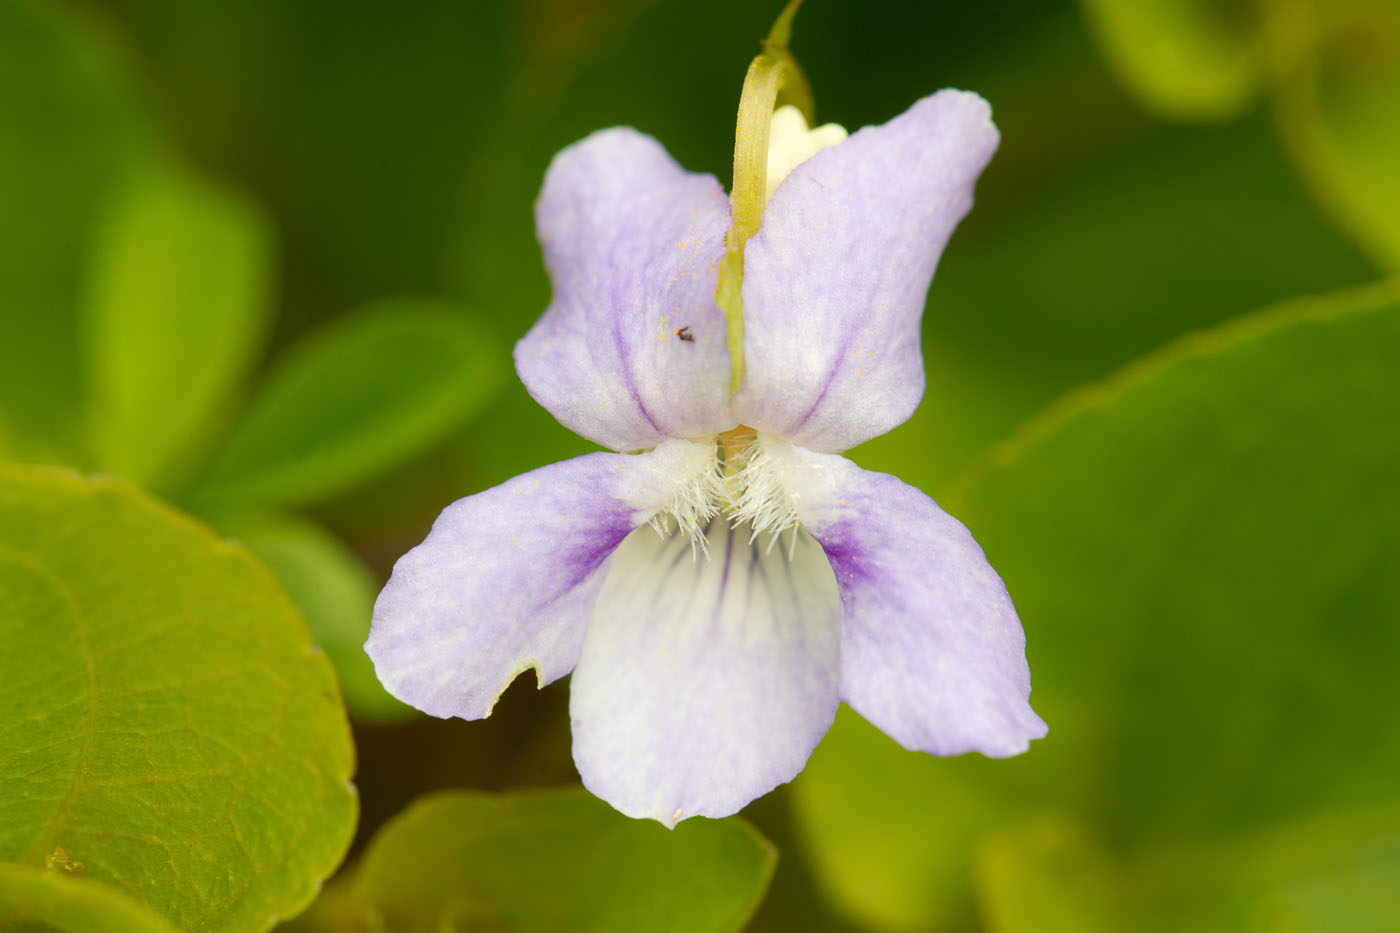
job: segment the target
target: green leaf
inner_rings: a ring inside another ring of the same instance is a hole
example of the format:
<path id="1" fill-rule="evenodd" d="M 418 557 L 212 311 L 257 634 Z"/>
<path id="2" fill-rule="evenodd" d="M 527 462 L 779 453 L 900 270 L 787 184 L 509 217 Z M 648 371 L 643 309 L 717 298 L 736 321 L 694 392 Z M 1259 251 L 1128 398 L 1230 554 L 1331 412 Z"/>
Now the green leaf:
<path id="1" fill-rule="evenodd" d="M 0 406 L 20 456 L 75 461 L 80 453 L 77 418 L 80 387 L 75 318 L 90 232 L 106 196 L 137 160 L 142 141 L 141 120 L 127 96 L 122 64 L 111 55 L 110 39 L 84 12 L 70 6 L 27 0 L 0 0 L 0 161 L 0 335 Z"/>
<path id="2" fill-rule="evenodd" d="M 1169 119 L 1214 121 L 1235 117 L 1256 99 L 1267 77 L 1266 33 L 1261 12 L 1251 0 L 1081 0 L 1081 6 L 1106 58 L 1123 83 L 1147 109 Z"/>
<path id="3" fill-rule="evenodd" d="M 1296 28 L 1321 35 L 1290 40 L 1305 49 L 1296 68 L 1281 86 L 1276 111 L 1284 138 L 1304 176 L 1338 222 L 1382 267 L 1400 271 L 1400 51 L 1400 6 L 1390 0 L 1361 0 L 1347 4 L 1315 3 L 1310 10 L 1318 22 Z"/>
<path id="4" fill-rule="evenodd" d="M 175 928 L 120 891 L 87 878 L 64 877 L 54 871 L 28 866 L 0 864 L 0 929 L 43 933 L 174 933 Z"/>
<path id="5" fill-rule="evenodd" d="M 487 930 L 667 933 L 671 931 L 731 931 L 741 929 L 765 892 L 776 858 L 771 846 L 742 820 L 690 820 L 670 831 L 655 823 L 627 819 L 579 788 L 496 795 L 462 792 L 430 795 L 390 822 L 374 838 L 355 877 L 368 919 L 394 931 Z"/>
<path id="6" fill-rule="evenodd" d="M 402 298 L 382 301 L 337 321 L 285 354 L 210 474 L 199 497 L 210 500 L 250 500 L 289 504 L 326 500 L 389 467 L 428 450 L 478 411 L 497 388 L 504 370 L 505 352 L 475 316 L 435 300 Z"/>
<path id="7" fill-rule="evenodd" d="M 235 385 L 259 349 L 267 315 L 271 257 L 268 230 L 262 217 L 241 195 L 175 172 L 149 173 L 122 193 L 100 231 L 83 335 L 97 466 L 122 474 L 148 487 L 168 492 L 192 472 L 188 458 L 200 450 Z"/>
<path id="8" fill-rule="evenodd" d="M 119 12 L 186 144 L 256 187 L 278 219 L 287 270 L 281 326 L 302 333 L 307 323 L 397 290 L 434 288 L 442 279 L 447 236 L 459 211 L 494 192 L 515 165 L 483 166 L 473 158 L 480 149 L 500 147 L 497 114 L 549 110 L 536 85 L 523 86 L 514 76 L 520 62 L 574 57 L 594 47 L 576 30 L 594 14 L 570 4 L 557 16 L 546 7 L 488 2 L 368 5 L 316 0 L 289 5 L 281 0 L 122 0 Z"/>
<path id="9" fill-rule="evenodd" d="M 59 847 L 86 865 L 86 877 L 119 887 L 185 930 L 257 930 L 301 909 L 342 857 L 353 830 L 357 800 L 348 780 L 354 763 L 349 733 L 330 667 L 312 647 L 305 626 L 269 574 L 245 549 L 218 541 L 207 530 L 118 480 L 88 481 L 64 472 L 0 467 L 0 689 L 0 860 L 36 865 Z"/>
<path id="10" fill-rule="evenodd" d="M 981 907 L 990 933 L 1088 933 L 1128 929 L 1156 933 L 1236 933 L 1240 931 L 1392 931 L 1400 919 L 1400 809 L 1388 808 L 1309 819 L 1217 845 L 1161 851 L 1130 859 L 1116 859 L 1081 825 L 1059 818 L 1040 819 L 988 839 L 977 858 Z"/>
<path id="11" fill-rule="evenodd" d="M 865 926 L 887 930 L 926 930 L 934 919 L 960 918 L 970 927 L 972 907 L 968 869 L 978 836 L 1016 812 L 1014 805 L 998 796 L 994 770 L 1008 764 L 975 757 L 939 759 L 906 751 L 843 705 L 834 725 L 792 787 L 792 802 L 799 817 L 796 828 L 823 889 L 847 915 L 860 918 Z"/>
<path id="12" fill-rule="evenodd" d="M 1037 705 L 1053 736 L 1031 752 L 1040 768 L 1070 770 L 1074 759 L 1097 764 L 1080 801 L 1115 840 L 1125 842 L 1229 832 L 1307 812 L 1320 804 L 1367 804 L 1391 798 L 1400 749 L 1388 673 L 1400 649 L 1400 595 L 1391 580 L 1400 555 L 1400 432 L 1387 429 L 1400 409 L 1400 305 L 1394 285 L 1276 308 L 1179 343 L 1100 387 L 1074 397 L 1004 446 L 959 512 L 1007 581 L 1027 629 Z"/>
<path id="13" fill-rule="evenodd" d="M 894 748 L 852 717 L 841 718 L 795 786 L 798 817 L 812 858 L 837 900 L 866 926 L 920 928 L 969 909 L 955 892 L 968 887 L 967 856 L 980 838 L 1034 812 L 1067 814 L 1113 849 L 1134 852 L 1196 847 L 1337 807 L 1383 806 L 1399 802 L 1400 728 L 1395 720 L 1391 668 L 1400 651 L 1400 593 L 1392 583 L 1400 552 L 1400 433 L 1389 428 L 1400 405 L 1400 288 L 1387 286 L 1279 307 L 1179 343 L 1098 387 L 1077 394 L 1004 445 L 963 504 L 944 503 L 970 527 L 1009 586 L 1027 631 L 1036 709 L 1050 725 L 1050 735 L 1011 761 L 933 760 Z M 884 885 L 877 904 L 862 886 Z"/>
<path id="14" fill-rule="evenodd" d="M 348 707 L 358 718 L 385 721 L 416 715 L 414 710 L 385 692 L 364 649 L 379 582 L 365 564 L 333 535 L 314 523 L 295 518 L 238 511 L 212 520 L 222 532 L 243 542 L 266 563 L 305 617 L 316 644 L 323 649 L 336 668 Z"/>
<path id="15" fill-rule="evenodd" d="M 1351 933 L 1386 933 L 1400 927 L 1400 807 L 1311 818 L 1201 851 L 1174 851 L 1148 857 L 1133 867 L 1144 917 L 1156 917 L 1160 933 L 1186 929 L 1206 933 L 1232 933 L 1239 930 L 1270 930 L 1347 931 Z"/>
<path id="16" fill-rule="evenodd" d="M 1064 818 L 1042 818 L 1010 831 L 999 833 L 986 840 L 977 855 L 976 868 L 983 917 L 989 933 L 1110 933 L 1117 930 L 1142 928 L 1128 923 L 1128 915 L 1121 902 L 1127 898 L 1125 874 L 1082 825 Z"/>

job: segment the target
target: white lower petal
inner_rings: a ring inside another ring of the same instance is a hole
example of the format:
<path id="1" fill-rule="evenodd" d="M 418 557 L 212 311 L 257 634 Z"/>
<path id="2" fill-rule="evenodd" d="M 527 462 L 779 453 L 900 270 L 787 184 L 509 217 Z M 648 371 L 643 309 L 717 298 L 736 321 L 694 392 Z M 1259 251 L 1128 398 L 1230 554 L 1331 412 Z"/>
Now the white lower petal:
<path id="1" fill-rule="evenodd" d="M 574 757 L 586 787 L 627 815 L 657 819 L 668 826 L 693 815 L 724 817 L 797 774 L 830 724 L 838 706 L 840 598 L 833 573 L 821 548 L 803 531 L 775 542 L 769 537 L 750 541 L 750 528 L 730 529 L 721 518 L 709 527 L 709 557 L 695 554 L 685 536 L 658 537 L 650 528 L 632 533 L 610 558 L 571 686 Z"/>

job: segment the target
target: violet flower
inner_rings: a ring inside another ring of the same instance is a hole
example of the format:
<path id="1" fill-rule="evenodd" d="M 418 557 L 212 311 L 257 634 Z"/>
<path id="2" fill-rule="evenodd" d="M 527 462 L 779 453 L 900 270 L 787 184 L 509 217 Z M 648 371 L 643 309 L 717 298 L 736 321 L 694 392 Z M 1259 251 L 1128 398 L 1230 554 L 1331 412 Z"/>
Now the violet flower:
<path id="1" fill-rule="evenodd" d="M 424 542 L 401 558 L 376 605 L 368 650 L 391 693 L 435 717 L 485 718 L 512 679 L 532 667 L 541 686 L 570 673 L 574 759 L 585 786 L 624 813 L 672 824 L 688 816 L 725 816 L 799 773 L 843 700 L 905 747 L 940 755 L 1013 756 L 1046 731 L 1030 705 L 1023 632 L 1006 589 L 967 530 L 927 496 L 893 477 L 863 470 L 837 454 L 906 421 L 924 392 L 919 323 L 935 264 L 999 139 L 986 103 L 974 94 L 943 90 L 888 123 L 845 136 L 836 126 L 812 131 L 779 110 L 768 152 L 771 200 L 743 254 L 743 383 L 732 393 L 725 317 L 716 303 L 716 279 L 730 222 L 730 201 L 715 178 L 682 170 L 655 140 L 630 129 L 603 130 L 557 154 L 547 174 L 535 215 L 555 298 L 515 351 L 516 368 L 529 393 L 565 426 L 611 450 L 544 467 L 448 506 Z"/>

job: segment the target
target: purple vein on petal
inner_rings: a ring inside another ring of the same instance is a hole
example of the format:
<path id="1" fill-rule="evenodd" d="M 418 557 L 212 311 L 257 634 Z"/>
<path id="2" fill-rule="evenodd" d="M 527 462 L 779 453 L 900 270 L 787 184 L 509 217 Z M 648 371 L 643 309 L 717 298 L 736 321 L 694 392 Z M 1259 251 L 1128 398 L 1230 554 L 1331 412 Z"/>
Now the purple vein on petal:
<path id="1" fill-rule="evenodd" d="M 630 348 L 624 336 L 623 329 L 625 325 L 630 327 L 630 322 L 626 321 L 620 316 L 614 316 L 611 320 L 611 328 L 613 340 L 619 361 L 619 366 L 627 392 L 645 420 L 658 434 L 665 435 L 666 433 L 656 422 L 643 400 L 638 386 L 632 364 Z"/>

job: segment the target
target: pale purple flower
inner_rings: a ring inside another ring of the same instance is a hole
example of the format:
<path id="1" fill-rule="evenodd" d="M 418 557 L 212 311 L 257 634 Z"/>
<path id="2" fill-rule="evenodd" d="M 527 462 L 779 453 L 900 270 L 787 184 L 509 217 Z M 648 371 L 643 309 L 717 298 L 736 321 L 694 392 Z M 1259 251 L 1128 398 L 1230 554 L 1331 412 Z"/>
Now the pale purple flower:
<path id="1" fill-rule="evenodd" d="M 618 453 L 596 453 L 536 470 L 445 508 L 426 540 L 399 560 L 376 605 L 368 650 L 391 693 L 435 717 L 484 718 L 512 679 L 532 667 L 541 686 L 573 672 L 570 704 L 575 762 L 586 786 L 625 814 L 673 823 L 688 816 L 725 816 L 799 773 L 843 700 L 906 748 L 938 754 L 1014 755 L 1046 731 L 1030 705 L 1023 632 L 1004 585 L 966 529 L 923 493 L 890 476 L 865 471 L 837 454 L 906 421 L 924 393 L 919 321 L 936 262 L 999 139 L 985 101 L 970 93 L 943 90 L 884 125 L 866 128 L 798 163 L 771 195 L 760 231 L 747 243 L 743 283 L 745 379 L 732 395 L 725 318 L 715 304 L 716 274 L 730 220 L 728 197 L 714 177 L 683 171 L 655 140 L 630 129 L 603 130 L 562 151 L 550 166 L 537 207 L 537 226 L 555 294 L 550 307 L 515 349 L 516 369 L 532 396 L 568 428 Z"/>

